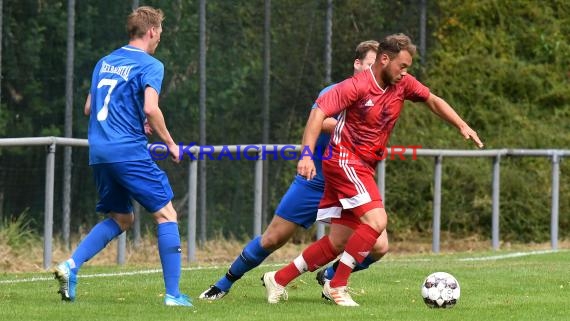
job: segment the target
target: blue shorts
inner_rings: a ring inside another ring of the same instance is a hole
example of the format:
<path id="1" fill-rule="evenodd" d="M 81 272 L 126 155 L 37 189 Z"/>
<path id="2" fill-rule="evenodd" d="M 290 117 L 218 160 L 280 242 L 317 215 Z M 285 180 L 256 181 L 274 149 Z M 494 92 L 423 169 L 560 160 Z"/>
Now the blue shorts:
<path id="1" fill-rule="evenodd" d="M 94 178 L 99 196 L 99 201 L 96 207 L 97 212 L 106 213 L 112 212 L 121 213 L 132 213 L 133 209 L 131 199 L 134 199 L 144 207 L 148 212 L 153 213 L 161 209 L 169 203 L 173 197 L 173 192 L 171 188 L 166 174 L 157 166 L 155 162 L 150 160 L 145 160 L 97 164 L 91 165 L 94 173 Z"/>
<path id="2" fill-rule="evenodd" d="M 311 227 L 315 221 L 319 204 L 324 192 L 324 187 L 316 186 L 308 181 L 303 177 L 297 175 L 287 191 L 281 200 L 276 210 L 276 215 L 286 220 L 297 224 L 307 229 Z"/>

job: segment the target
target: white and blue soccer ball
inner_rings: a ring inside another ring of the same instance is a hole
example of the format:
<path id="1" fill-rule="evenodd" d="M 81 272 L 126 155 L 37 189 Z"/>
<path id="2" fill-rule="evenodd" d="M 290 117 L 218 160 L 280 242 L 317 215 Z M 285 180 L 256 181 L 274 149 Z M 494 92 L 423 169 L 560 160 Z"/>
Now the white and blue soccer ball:
<path id="1" fill-rule="evenodd" d="M 456 304 L 460 296 L 460 285 L 456 278 L 451 274 L 444 272 L 435 272 L 426 277 L 421 286 L 421 295 L 426 305 L 432 308 L 451 308 Z"/>

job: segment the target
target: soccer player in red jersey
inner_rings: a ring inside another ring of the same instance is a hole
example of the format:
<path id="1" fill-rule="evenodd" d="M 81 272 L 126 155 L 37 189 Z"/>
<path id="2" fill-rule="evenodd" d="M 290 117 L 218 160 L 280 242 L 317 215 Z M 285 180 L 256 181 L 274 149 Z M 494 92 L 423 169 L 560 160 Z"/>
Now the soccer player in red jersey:
<path id="1" fill-rule="evenodd" d="M 429 89 L 407 72 L 417 49 L 408 36 L 401 34 L 394 34 L 382 39 L 376 61 L 371 68 L 340 83 L 327 93 L 317 99 L 318 108 L 312 110 L 305 128 L 302 145 L 313 150 L 324 119 L 333 115 L 340 115 L 330 142 L 333 153 L 332 157 L 323 161 L 323 172 L 325 179 L 325 191 L 319 206 L 318 219 L 330 221 L 332 225 L 329 234 L 307 247 L 295 260 L 281 270 L 265 273 L 263 277 L 269 303 L 276 303 L 287 296 L 285 285 L 306 271 L 313 271 L 333 260 L 340 254 L 340 262 L 333 279 L 324 283 L 323 295 L 339 306 L 358 306 L 347 291 L 348 279 L 353 268 L 365 259 L 378 238 L 387 228 L 387 215 L 374 178 L 377 161 L 382 159 L 391 132 L 399 116 L 405 100 L 425 103 L 433 113 L 456 127 L 465 139 L 471 139 L 481 149 L 483 144 L 477 135 L 446 101 L 432 93 Z M 310 180 L 315 176 L 315 167 L 311 157 L 302 157 L 297 166 L 298 174 Z M 334 232 L 340 227 L 354 230 L 348 239 L 340 237 L 341 233 Z"/>
<path id="2" fill-rule="evenodd" d="M 306 229 L 310 228 L 317 218 L 318 206 L 324 192 L 324 182 L 321 169 L 321 154 L 327 153 L 330 135 L 336 124 L 336 118 L 330 117 L 325 120 L 322 133 L 318 139 L 314 149 L 320 153 L 315 160 L 317 175 L 310 181 L 301 176 L 297 175 L 278 206 L 271 222 L 262 235 L 258 236 L 250 241 L 236 258 L 227 271 L 218 281 L 200 294 L 199 298 L 206 300 L 220 300 L 228 294 L 236 281 L 242 278 L 245 274 L 259 265 L 272 253 L 287 243 L 299 226 Z M 375 61 L 379 43 L 373 40 L 360 42 L 355 49 L 353 65 L 353 75 L 368 69 Z M 369 265 L 379 260 L 388 250 L 388 240 L 385 232 L 380 238 L 368 257 L 354 271 L 366 269 Z M 324 285 L 324 280 L 327 276 L 331 279 L 336 269 L 332 266 L 328 274 L 323 271 L 319 283 Z M 333 88 L 337 84 L 333 84 L 320 91 L 319 96 Z M 317 108 L 315 103 L 311 108 Z"/>

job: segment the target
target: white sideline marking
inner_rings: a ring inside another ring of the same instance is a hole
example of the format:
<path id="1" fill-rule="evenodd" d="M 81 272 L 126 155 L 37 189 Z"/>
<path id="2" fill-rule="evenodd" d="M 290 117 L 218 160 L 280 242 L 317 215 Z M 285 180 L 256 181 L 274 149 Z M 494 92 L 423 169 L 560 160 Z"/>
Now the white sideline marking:
<path id="1" fill-rule="evenodd" d="M 479 257 L 461 258 L 455 260 L 459 261 L 476 261 L 499 260 L 517 257 L 555 253 L 563 251 L 561 250 L 538 250 L 540 251 L 518 252 L 500 255 Z M 111 277 L 120 276 L 126 276 L 162 273 L 162 269 L 151 269 L 147 270 L 143 270 L 126 272 L 109 273 L 87 274 L 80 275 L 77 277 L 81 279 L 86 278 Z M 0 280 L 0 284 L 7 284 L 24 283 L 40 281 L 51 281 L 55 279 L 52 277 L 30 277 L 32 278 L 7 280 Z M 202 270 L 207 270 L 223 268 L 227 267 L 227 265 L 222 266 L 216 266 L 198 267 L 182 268 L 183 271 Z M 284 264 L 264 264 L 259 267 L 276 267 L 286 265 Z M 429 261 L 432 259 L 426 258 L 427 259 L 409 260 L 391 260 L 392 262 L 403 261 Z"/>
<path id="2" fill-rule="evenodd" d="M 536 255 L 553 253 L 560 252 L 557 250 L 538 250 L 536 251 L 524 252 L 508 253 L 510 254 L 499 255 L 484 257 L 476 257 L 466 258 L 456 259 L 459 261 L 480 261 L 497 260 L 510 258 L 527 256 L 532 255 Z"/>
<path id="3" fill-rule="evenodd" d="M 141 275 L 158 273 L 162 273 L 162 269 L 151 269 L 147 270 L 143 270 L 125 272 L 109 273 L 85 274 L 78 275 L 79 279 L 89 278 L 108 277 L 124 276 Z M 4 280 L 0 280 L 0 284 L 4 284 L 25 283 L 39 281 L 50 281 L 54 280 L 54 277 L 32 277 L 30 278 L 22 279 Z M 182 268 L 182 271 L 203 270 L 210 270 L 222 268 L 226 268 L 228 266 L 208 266 L 206 267 L 198 267 Z M 264 265 L 261 265 L 261 267 L 276 267 L 286 265 L 284 264 L 268 264 Z M 52 273 L 47 271 L 44 273 Z"/>

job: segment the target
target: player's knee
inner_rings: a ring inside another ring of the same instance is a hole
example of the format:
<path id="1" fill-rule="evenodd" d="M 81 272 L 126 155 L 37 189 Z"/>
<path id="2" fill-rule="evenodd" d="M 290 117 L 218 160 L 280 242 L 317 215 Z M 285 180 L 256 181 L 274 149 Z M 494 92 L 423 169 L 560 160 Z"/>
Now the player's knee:
<path id="1" fill-rule="evenodd" d="M 366 215 L 361 218 L 362 222 L 362 223 L 366 224 L 379 233 L 386 229 L 387 223 L 387 218 L 385 214 L 383 213 L 375 213 L 372 215 Z"/>
<path id="2" fill-rule="evenodd" d="M 378 240 L 374 245 L 371 254 L 377 260 L 381 258 L 388 253 L 389 249 L 389 245 L 387 240 Z"/>
<path id="3" fill-rule="evenodd" d="M 160 211 L 156 213 L 155 212 L 154 216 L 157 223 L 172 222 L 177 222 L 177 214 L 175 211 L 171 212 L 162 212 Z"/>
<path id="4" fill-rule="evenodd" d="M 110 213 L 110 217 L 117 223 L 122 231 L 126 231 L 127 230 L 131 227 L 134 222 L 134 214 L 132 213 L 128 214 Z"/>
<path id="5" fill-rule="evenodd" d="M 264 233 L 262 236 L 260 243 L 263 248 L 270 251 L 274 251 L 278 249 L 284 245 L 288 240 L 283 238 L 280 234 L 276 233 Z"/>
<path id="6" fill-rule="evenodd" d="M 347 242 L 347 238 L 341 237 L 334 237 L 334 235 L 331 235 L 331 237 L 329 237 L 330 243 L 332 247 L 332 248 L 335 252 L 339 253 L 343 252 Z"/>
<path id="7" fill-rule="evenodd" d="M 164 207 L 153 214 L 154 217 L 157 223 L 159 224 L 167 222 L 177 222 L 177 213 L 173 206 L 171 202 Z"/>

